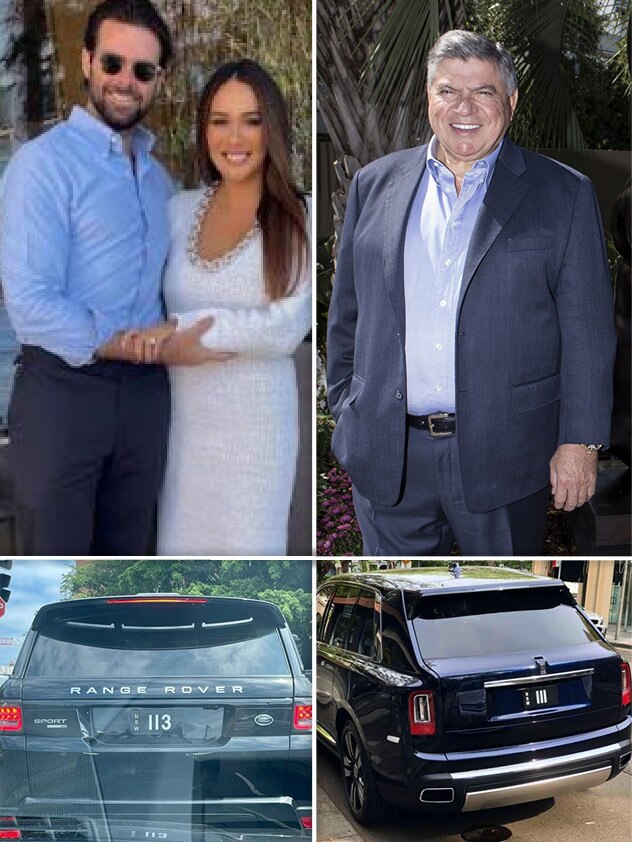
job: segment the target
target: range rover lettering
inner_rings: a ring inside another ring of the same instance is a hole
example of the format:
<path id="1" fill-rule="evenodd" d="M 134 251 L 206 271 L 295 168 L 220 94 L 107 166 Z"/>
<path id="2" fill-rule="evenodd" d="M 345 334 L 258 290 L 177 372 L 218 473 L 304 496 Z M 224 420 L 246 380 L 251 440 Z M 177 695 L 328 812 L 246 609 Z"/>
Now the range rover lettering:
<path id="1" fill-rule="evenodd" d="M 616 776 L 630 760 L 631 703 L 629 666 L 595 629 L 561 581 L 522 576 L 517 580 L 455 579 L 427 574 L 354 574 L 330 579 L 317 591 L 317 734 L 321 742 L 339 754 L 346 798 L 354 818 L 362 824 L 380 819 L 386 802 L 420 810 L 471 811 L 543 799 L 601 784 Z"/>
<path id="2" fill-rule="evenodd" d="M 311 822 L 311 684 L 306 677 L 293 637 L 276 605 L 256 600 L 158 594 L 74 600 L 47 605 L 39 610 L 19 654 L 13 673 L 0 689 L 0 829 L 3 839 L 114 839 L 163 838 L 179 842 L 191 838 L 191 829 L 261 833 L 282 830 L 284 835 L 307 835 Z"/>

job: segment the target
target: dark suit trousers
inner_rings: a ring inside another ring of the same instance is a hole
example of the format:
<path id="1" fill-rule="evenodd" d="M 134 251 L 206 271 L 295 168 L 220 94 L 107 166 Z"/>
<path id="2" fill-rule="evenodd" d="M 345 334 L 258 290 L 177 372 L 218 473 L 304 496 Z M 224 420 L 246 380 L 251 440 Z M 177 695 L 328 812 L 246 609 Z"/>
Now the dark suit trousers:
<path id="1" fill-rule="evenodd" d="M 353 488 L 354 503 L 363 538 L 365 555 L 402 557 L 446 555 L 456 539 L 462 555 L 505 556 L 542 555 L 545 519 L 550 493 L 549 486 L 525 498 L 485 513 L 470 513 L 464 503 L 456 436 L 433 438 L 429 432 L 409 426 L 403 492 L 397 504 L 391 507 L 374 504 Z"/>
<path id="2" fill-rule="evenodd" d="M 157 496 L 161 484 L 168 437 L 170 403 L 167 373 L 163 366 L 102 361 L 76 368 L 40 348 L 25 345 L 18 360 L 9 411 L 9 459 L 14 482 L 19 555 L 145 555 L 150 550 Z"/>

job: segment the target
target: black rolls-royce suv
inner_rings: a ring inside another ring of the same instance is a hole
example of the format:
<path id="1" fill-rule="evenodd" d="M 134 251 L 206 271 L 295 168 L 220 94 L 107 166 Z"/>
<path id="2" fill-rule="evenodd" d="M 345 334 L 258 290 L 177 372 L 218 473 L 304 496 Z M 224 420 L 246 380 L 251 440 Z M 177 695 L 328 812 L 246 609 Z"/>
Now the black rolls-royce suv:
<path id="1" fill-rule="evenodd" d="M 630 760 L 631 715 L 630 668 L 593 626 L 563 583 L 552 579 L 522 577 L 516 580 L 463 579 L 419 574 L 374 573 L 330 578 L 317 592 L 317 736 L 339 755 L 347 802 L 356 821 L 367 824 L 381 817 L 385 800 L 409 808 L 439 811 L 470 811 L 542 799 L 598 785 L 617 775 Z"/>
<path id="2" fill-rule="evenodd" d="M 272 829 L 304 836 L 311 825 L 311 683 L 305 676 L 296 644 L 278 608 L 270 603 L 244 599 L 152 594 L 68 601 L 47 605 L 38 612 L 17 659 L 13 674 L 0 689 L 0 838 L 25 840 L 104 839 L 157 839 L 178 842 L 191 839 L 191 833 L 212 832 L 262 833 Z"/>

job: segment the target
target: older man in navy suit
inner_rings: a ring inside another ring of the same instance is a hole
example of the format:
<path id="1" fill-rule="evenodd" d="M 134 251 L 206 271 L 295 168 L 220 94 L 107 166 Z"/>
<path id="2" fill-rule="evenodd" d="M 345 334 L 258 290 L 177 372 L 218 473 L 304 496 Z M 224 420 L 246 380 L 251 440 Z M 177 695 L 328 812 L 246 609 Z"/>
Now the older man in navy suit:
<path id="1" fill-rule="evenodd" d="M 329 319 L 328 352 L 328 398 L 336 423 L 332 442 L 335 453 L 352 478 L 356 510 L 368 555 L 445 555 L 455 538 L 463 555 L 540 555 L 546 511 L 552 488 L 555 506 L 569 511 L 586 502 L 595 491 L 597 451 L 608 443 L 612 396 L 612 370 L 615 344 L 609 272 L 598 209 L 591 182 L 578 172 L 513 144 L 506 136 L 518 99 L 515 65 L 507 51 L 484 36 L 464 31 L 444 33 L 430 52 L 428 68 L 429 120 L 435 136 L 427 146 L 393 153 L 358 171 L 351 187 L 341 242 Z"/>

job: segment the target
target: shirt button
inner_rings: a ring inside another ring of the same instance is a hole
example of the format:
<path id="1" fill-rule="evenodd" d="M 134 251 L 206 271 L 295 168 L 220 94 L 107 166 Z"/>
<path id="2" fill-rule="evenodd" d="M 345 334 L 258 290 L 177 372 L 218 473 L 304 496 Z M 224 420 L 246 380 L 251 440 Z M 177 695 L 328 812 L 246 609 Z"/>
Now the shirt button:
<path id="1" fill-rule="evenodd" d="M 449 258 L 445 260 L 445 264 L 446 266 L 450 266 L 452 261 Z"/>
<path id="2" fill-rule="evenodd" d="M 440 392 L 442 389 L 440 385 L 439 384 L 435 384 L 434 389 L 435 392 Z"/>
<path id="3" fill-rule="evenodd" d="M 435 348 L 439 350 L 441 350 L 443 347 L 443 343 L 439 342 L 438 341 L 435 345 Z"/>
<path id="4" fill-rule="evenodd" d="M 447 305 L 447 301 L 444 299 L 443 299 L 439 302 L 439 306 L 441 307 L 445 307 Z"/>
<path id="5" fill-rule="evenodd" d="M 453 222 L 450 225 L 451 230 L 456 228 L 456 224 L 457 223 Z"/>
<path id="6" fill-rule="evenodd" d="M 399 390 L 397 390 L 395 394 L 396 399 L 401 400 L 403 399 L 403 393 Z"/>

